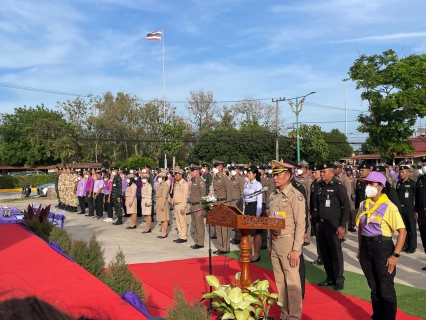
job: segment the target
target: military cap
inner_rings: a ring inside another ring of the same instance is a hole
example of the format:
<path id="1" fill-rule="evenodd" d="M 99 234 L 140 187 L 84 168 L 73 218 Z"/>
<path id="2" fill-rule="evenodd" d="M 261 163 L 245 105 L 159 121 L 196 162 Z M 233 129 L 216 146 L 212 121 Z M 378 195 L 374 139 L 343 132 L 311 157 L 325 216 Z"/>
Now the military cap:
<path id="1" fill-rule="evenodd" d="M 363 162 L 359 164 L 359 169 L 370 169 L 370 166 L 368 165 L 364 162 Z"/>
<path id="2" fill-rule="evenodd" d="M 161 170 L 158 174 L 157 176 L 160 177 L 166 177 L 167 176 L 167 172 L 165 170 Z"/>
<path id="3" fill-rule="evenodd" d="M 318 165 L 311 165 L 310 164 L 309 169 L 313 171 L 317 171 L 321 169 L 319 167 Z"/>
<path id="4" fill-rule="evenodd" d="M 324 163 L 320 166 L 320 169 L 334 169 L 334 163 L 326 163 L 328 162 Z"/>
<path id="5" fill-rule="evenodd" d="M 284 171 L 290 171 L 295 167 L 292 165 L 287 163 L 286 164 L 282 158 L 280 161 L 274 160 L 271 161 L 272 174 L 278 174 Z"/>
<path id="6" fill-rule="evenodd" d="M 98 174 L 102 175 L 102 171 L 98 170 L 97 169 L 96 174 Z"/>
<path id="7" fill-rule="evenodd" d="M 303 160 L 304 161 L 300 161 L 298 164 L 298 168 L 300 168 L 304 167 L 308 168 L 309 166 L 308 162 L 307 162 Z"/>
<path id="8" fill-rule="evenodd" d="M 412 160 L 410 159 L 406 159 L 405 162 L 405 164 L 412 164 Z"/>
<path id="9" fill-rule="evenodd" d="M 201 167 L 197 165 L 191 164 L 189 168 L 189 170 L 193 171 L 196 170 L 200 170 L 201 168 Z"/>
<path id="10" fill-rule="evenodd" d="M 175 163 L 175 166 L 182 166 L 178 163 Z"/>
<path id="11" fill-rule="evenodd" d="M 233 170 L 238 169 L 240 168 L 234 164 L 232 164 L 229 168 L 229 170 Z"/>
<path id="12" fill-rule="evenodd" d="M 211 167 L 207 164 L 203 164 L 202 167 L 205 168 L 209 168 Z"/>
<path id="13" fill-rule="evenodd" d="M 117 170 L 119 168 L 115 167 L 112 167 L 111 170 Z"/>
<path id="14" fill-rule="evenodd" d="M 213 160 L 213 166 L 222 165 L 226 164 L 225 163 L 224 161 L 217 160 Z"/>
<path id="15" fill-rule="evenodd" d="M 129 171 L 127 170 L 122 170 L 122 173 L 125 175 L 129 174 Z"/>
<path id="16" fill-rule="evenodd" d="M 410 170 L 410 167 L 406 165 L 400 165 L 400 170 Z"/>
<path id="17" fill-rule="evenodd" d="M 333 167 L 338 167 L 342 168 L 343 166 L 343 164 L 337 161 L 335 161 L 333 165 L 335 166 Z"/>
<path id="18" fill-rule="evenodd" d="M 184 174 L 184 170 L 180 169 L 176 169 L 175 168 L 174 173 L 180 174 Z"/>
<path id="19" fill-rule="evenodd" d="M 385 166 L 381 165 L 378 165 L 374 167 L 373 170 L 377 172 L 386 172 L 386 170 Z"/>
<path id="20" fill-rule="evenodd" d="M 147 165 L 145 165 L 144 168 L 152 169 L 151 168 L 151 166 Z"/>

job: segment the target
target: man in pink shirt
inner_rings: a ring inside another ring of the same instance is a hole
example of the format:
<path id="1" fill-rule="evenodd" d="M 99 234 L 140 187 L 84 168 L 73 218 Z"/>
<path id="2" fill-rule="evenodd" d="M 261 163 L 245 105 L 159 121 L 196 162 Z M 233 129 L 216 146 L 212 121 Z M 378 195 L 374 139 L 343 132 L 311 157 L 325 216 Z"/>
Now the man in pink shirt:
<path id="1" fill-rule="evenodd" d="M 89 217 L 93 217 L 94 215 L 94 204 L 93 195 L 94 179 L 92 176 L 92 170 L 88 169 L 84 177 L 86 181 L 86 189 L 85 187 L 86 195 L 86 199 L 85 199 L 88 205 L 89 211 L 89 213 L 85 216 Z"/>

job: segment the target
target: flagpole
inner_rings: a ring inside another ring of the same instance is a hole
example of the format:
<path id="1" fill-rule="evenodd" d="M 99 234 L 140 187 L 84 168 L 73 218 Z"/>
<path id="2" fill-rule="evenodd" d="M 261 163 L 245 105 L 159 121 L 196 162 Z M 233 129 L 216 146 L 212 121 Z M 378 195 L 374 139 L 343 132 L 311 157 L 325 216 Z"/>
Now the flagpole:
<path id="1" fill-rule="evenodd" d="M 166 94 L 165 75 L 165 68 L 164 49 L 164 31 L 163 29 L 162 36 L 162 54 L 163 62 L 162 60 L 163 78 L 163 125 L 165 125 L 166 121 L 165 108 L 166 110 Z M 167 168 L 167 157 L 165 152 L 164 157 L 164 168 Z M 166 139 L 165 142 L 166 144 Z"/>

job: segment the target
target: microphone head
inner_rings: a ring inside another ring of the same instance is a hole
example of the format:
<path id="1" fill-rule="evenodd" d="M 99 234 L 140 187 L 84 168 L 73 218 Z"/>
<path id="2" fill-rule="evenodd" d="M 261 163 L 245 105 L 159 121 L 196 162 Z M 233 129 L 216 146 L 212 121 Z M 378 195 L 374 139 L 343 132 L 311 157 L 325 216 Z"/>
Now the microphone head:
<path id="1" fill-rule="evenodd" d="M 269 187 L 268 189 L 268 186 L 264 186 L 262 189 L 262 191 L 268 191 Z"/>

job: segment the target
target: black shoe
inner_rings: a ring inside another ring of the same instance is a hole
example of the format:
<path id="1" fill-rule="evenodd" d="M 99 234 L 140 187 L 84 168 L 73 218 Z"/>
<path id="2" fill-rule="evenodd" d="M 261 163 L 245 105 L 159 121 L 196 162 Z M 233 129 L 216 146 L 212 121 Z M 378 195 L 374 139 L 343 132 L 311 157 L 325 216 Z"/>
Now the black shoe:
<path id="1" fill-rule="evenodd" d="M 325 281 L 317 284 L 319 285 L 317 286 L 328 286 L 335 285 L 334 281 L 328 280 Z"/>
<path id="2" fill-rule="evenodd" d="M 303 246 L 307 246 L 311 244 L 310 243 L 306 242 L 305 243 L 304 241 Z"/>
<path id="3" fill-rule="evenodd" d="M 318 258 L 318 259 L 312 262 L 312 264 L 321 265 L 323 265 L 324 264 L 322 260 L 323 259 Z"/>
<path id="4" fill-rule="evenodd" d="M 162 239 L 167 238 L 168 234 L 164 235 L 166 236 L 158 236 L 156 237 Z"/>
<path id="5" fill-rule="evenodd" d="M 219 251 L 217 254 L 220 255 L 224 255 L 230 253 L 230 251 L 220 250 Z"/>
<path id="6" fill-rule="evenodd" d="M 179 243 L 183 243 L 187 242 L 187 239 L 178 239 L 174 242 Z"/>
<path id="7" fill-rule="evenodd" d="M 151 229 L 147 230 L 149 231 L 143 231 L 140 233 L 151 233 Z"/>
<path id="8" fill-rule="evenodd" d="M 261 248 L 261 250 L 267 250 L 268 249 L 266 245 L 262 245 Z"/>
<path id="9" fill-rule="evenodd" d="M 76 214 L 82 215 L 86 214 L 84 213 L 86 212 L 80 212 Z"/>
<path id="10" fill-rule="evenodd" d="M 255 263 L 260 261 L 261 257 L 260 256 L 255 260 L 250 259 L 250 263 Z"/>
<path id="11" fill-rule="evenodd" d="M 173 242 L 177 242 L 180 238 L 173 240 Z"/>
<path id="12" fill-rule="evenodd" d="M 136 224 L 135 226 L 131 227 L 129 226 L 125 228 L 127 229 L 136 229 L 137 228 Z"/>
<path id="13" fill-rule="evenodd" d="M 123 223 L 122 218 L 118 218 L 115 222 L 111 223 L 114 225 L 122 225 Z"/>
<path id="14" fill-rule="evenodd" d="M 230 242 L 232 244 L 236 244 L 234 245 L 240 244 L 240 240 L 235 238 L 233 238 Z"/>
<path id="15" fill-rule="evenodd" d="M 89 217 L 94 217 L 94 214 L 87 214 L 84 216 Z"/>
<path id="16" fill-rule="evenodd" d="M 218 253 L 222 250 L 217 250 L 212 252 L 214 254 L 220 254 Z"/>
<path id="17" fill-rule="evenodd" d="M 342 284 L 336 284 L 334 289 L 337 291 L 340 291 L 344 289 L 344 285 Z"/>
<path id="18" fill-rule="evenodd" d="M 354 228 L 349 228 L 348 231 L 352 232 L 356 232 L 357 230 Z"/>
<path id="19" fill-rule="evenodd" d="M 194 245 L 190 247 L 193 249 L 198 249 L 203 248 L 205 247 L 197 244 Z"/>
<path id="20" fill-rule="evenodd" d="M 426 271 L 426 267 L 423 267 L 422 270 L 425 271 Z"/>
<path id="21" fill-rule="evenodd" d="M 103 216 L 96 216 L 96 219 L 99 220 L 103 218 Z"/>
<path id="22" fill-rule="evenodd" d="M 210 239 L 217 239 L 217 237 L 215 236 L 211 236 Z"/>
<path id="23" fill-rule="evenodd" d="M 407 248 L 406 253 L 410 254 L 415 253 L 416 249 L 408 249 Z"/>

